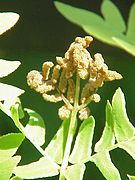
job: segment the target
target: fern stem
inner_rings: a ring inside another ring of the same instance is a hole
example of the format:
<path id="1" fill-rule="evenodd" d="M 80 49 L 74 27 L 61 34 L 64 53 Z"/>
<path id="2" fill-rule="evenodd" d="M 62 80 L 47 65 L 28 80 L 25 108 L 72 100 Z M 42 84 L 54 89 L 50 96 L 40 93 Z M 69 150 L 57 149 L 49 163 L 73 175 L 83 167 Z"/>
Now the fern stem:
<path id="1" fill-rule="evenodd" d="M 78 75 L 78 73 L 76 79 L 76 84 L 75 97 L 74 106 L 72 110 L 71 116 L 69 129 L 68 132 L 67 140 L 65 149 L 64 154 L 62 165 L 60 171 L 60 175 L 59 180 L 65 180 L 65 176 L 64 176 L 66 168 L 67 168 L 68 164 L 69 157 L 70 155 L 71 147 L 73 140 L 74 135 L 76 130 L 77 120 L 76 115 L 77 117 L 77 111 L 79 98 L 80 86 L 80 79 Z"/>

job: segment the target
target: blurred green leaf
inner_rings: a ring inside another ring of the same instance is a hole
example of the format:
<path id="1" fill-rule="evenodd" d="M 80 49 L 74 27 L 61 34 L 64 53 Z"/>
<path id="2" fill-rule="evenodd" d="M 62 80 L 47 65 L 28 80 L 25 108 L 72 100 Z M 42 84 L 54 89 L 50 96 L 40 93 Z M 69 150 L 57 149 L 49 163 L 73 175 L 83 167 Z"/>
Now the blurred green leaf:
<path id="1" fill-rule="evenodd" d="M 135 138 L 132 140 L 128 140 L 124 142 L 118 143 L 118 147 L 123 149 L 130 155 L 131 155 L 134 160 L 135 160 Z"/>
<path id="2" fill-rule="evenodd" d="M 118 142 L 126 140 L 131 139 L 134 137 L 135 129 L 131 123 L 129 121 L 126 111 L 125 104 L 125 100 L 124 95 L 120 88 L 118 88 L 115 93 L 112 100 L 112 110 L 114 125 L 114 130 L 116 138 Z"/>
<path id="3" fill-rule="evenodd" d="M 14 169 L 19 162 L 21 158 L 20 156 L 16 156 L 12 157 L 4 161 L 0 162 L 0 179 L 3 180 L 8 180 L 12 174 Z"/>
<path id="4" fill-rule="evenodd" d="M 105 43 L 116 46 L 125 50 L 129 53 L 135 56 L 135 50 L 134 45 L 135 47 L 134 40 L 134 32 L 135 27 L 133 22 L 134 20 L 134 4 L 133 6 L 130 13 L 129 24 L 129 36 L 127 36 L 122 32 L 125 32 L 126 26 L 125 28 L 125 23 L 117 7 L 109 0 L 104 0 L 101 7 L 102 13 L 105 19 L 105 20 L 100 16 L 94 13 L 93 12 L 78 8 L 59 2 L 55 1 L 54 3 L 57 9 L 65 18 L 74 23 L 82 27 L 87 33 L 104 42 Z"/>
<path id="5" fill-rule="evenodd" d="M 114 31 L 111 26 L 110 28 L 101 17 L 94 13 L 83 9 L 77 8 L 74 7 L 60 2 L 56 2 L 55 0 L 55 5 L 57 9 L 65 18 L 74 23 L 80 26 L 88 33 L 99 39 L 112 45 L 113 44 L 115 45 L 116 43 L 112 40 L 111 35 L 114 35 Z M 118 35 L 118 32 L 116 32 L 116 35 Z"/>
<path id="6" fill-rule="evenodd" d="M 92 156 L 91 161 L 94 162 L 99 169 L 103 175 L 107 180 L 121 180 L 121 178 L 119 172 L 112 162 L 108 151 L 101 151 L 103 152 L 99 152 Z"/>
<path id="7" fill-rule="evenodd" d="M 31 163 L 27 165 L 18 166 L 14 169 L 14 173 L 15 175 L 20 177 L 24 179 L 29 179 L 40 178 L 54 176 L 59 174 L 59 166 L 54 163 L 51 162 L 53 161 L 50 161 L 47 157 L 43 157 L 38 160 L 38 161 Z"/>
<path id="8" fill-rule="evenodd" d="M 124 49 L 128 52 L 134 56 L 135 56 L 135 43 L 134 45 L 129 42 L 125 40 L 123 40 L 117 37 L 112 37 L 112 38 L 120 47 Z"/>
<path id="9" fill-rule="evenodd" d="M 63 157 L 66 143 L 68 131 L 69 127 L 70 119 L 65 119 L 62 124 L 61 126 L 49 144 L 45 150 L 45 153 L 49 155 L 47 156 L 50 156 L 56 163 L 61 164 L 62 162 Z"/>
<path id="10" fill-rule="evenodd" d="M 11 180 L 24 180 L 22 178 L 15 176 L 10 179 Z"/>
<path id="11" fill-rule="evenodd" d="M 0 84 L 0 101 L 7 100 L 8 99 L 12 99 L 19 96 L 24 93 L 24 90 L 21 89 L 13 86 L 1 83 Z"/>
<path id="12" fill-rule="evenodd" d="M 0 13 L 0 35 L 7 31 L 8 30 L 13 26 L 15 25 L 19 18 L 19 15 L 17 13 L 9 12 L 2 12 L 4 13 Z"/>
<path id="13" fill-rule="evenodd" d="M 127 175 L 129 179 L 130 180 L 135 180 L 135 176 L 133 176 Z"/>
<path id="14" fill-rule="evenodd" d="M 11 134 L 4 135 L 0 137 L 0 162 L 2 162 L 8 159 L 15 154 L 18 148 L 21 144 L 24 139 L 24 135 L 20 133 L 9 133 Z"/>
<path id="15" fill-rule="evenodd" d="M 128 24 L 127 33 L 126 34 L 128 38 L 134 42 L 135 42 L 135 3 L 133 3 L 133 5 L 131 7 L 129 15 Z"/>
<path id="16" fill-rule="evenodd" d="M 20 65 L 21 64 L 20 61 L 11 61 L 0 59 L 0 78 L 4 77 L 15 71 Z"/>
<path id="17" fill-rule="evenodd" d="M 103 131 L 102 135 L 99 141 L 96 143 L 95 148 L 95 152 L 98 152 L 104 150 L 113 145 L 114 145 L 115 141 L 115 139 L 113 129 L 113 123 L 112 112 L 112 108 L 110 103 L 109 102 L 108 100 L 106 107 L 106 118 L 105 127 Z"/>
<path id="18" fill-rule="evenodd" d="M 89 161 L 91 154 L 92 149 L 91 151 L 91 149 L 93 136 L 95 124 L 95 121 L 93 117 L 91 115 L 89 118 L 83 121 L 79 129 L 79 131 L 76 138 L 74 147 L 72 152 L 69 158 L 69 162 L 73 164 L 78 163 L 78 164 L 87 162 L 88 161 Z"/>
<path id="19" fill-rule="evenodd" d="M 126 28 L 125 23 L 121 14 L 119 10 L 115 4 L 113 4 L 111 0 L 103 0 L 103 2 L 101 6 L 101 11 L 105 19 L 106 23 L 110 25 L 113 29 L 114 26 L 116 30 L 117 28 L 117 31 L 121 32 L 125 32 Z"/>
<path id="20" fill-rule="evenodd" d="M 74 165 L 68 166 L 66 171 L 65 172 L 65 176 L 67 180 L 76 180 L 74 179 L 78 180 L 82 180 L 83 178 L 84 173 L 85 169 L 85 165 L 83 164 L 76 164 Z"/>
<path id="21" fill-rule="evenodd" d="M 26 135 L 30 141 L 39 146 L 42 146 L 45 142 L 45 135 L 46 131 L 45 130 L 45 126 L 43 118 L 37 113 L 34 111 L 30 109 L 25 108 L 24 110 L 28 113 L 29 117 L 29 121 L 26 126 L 24 130 Z"/>

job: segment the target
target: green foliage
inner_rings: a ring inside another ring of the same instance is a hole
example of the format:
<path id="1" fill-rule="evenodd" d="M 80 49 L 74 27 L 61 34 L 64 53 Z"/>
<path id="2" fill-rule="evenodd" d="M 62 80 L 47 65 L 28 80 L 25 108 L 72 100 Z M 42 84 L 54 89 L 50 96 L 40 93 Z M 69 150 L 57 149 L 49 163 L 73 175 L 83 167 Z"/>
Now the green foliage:
<path id="1" fill-rule="evenodd" d="M 0 137 L 0 162 L 7 160 L 15 154 L 18 148 L 24 139 L 24 135 L 20 133 L 9 133 L 11 134 L 4 135 Z"/>
<path id="2" fill-rule="evenodd" d="M 65 172 L 65 178 L 68 180 L 74 180 L 76 178 L 78 180 L 82 180 L 83 178 L 84 173 L 85 169 L 85 165 L 83 164 L 78 164 L 74 165 L 68 166 L 67 170 Z"/>
<path id="3" fill-rule="evenodd" d="M 32 141 L 30 142 L 34 142 L 32 143 L 35 144 L 39 146 L 42 146 L 45 142 L 45 126 L 44 121 L 40 115 L 34 111 L 26 108 L 24 109 L 29 115 L 29 120 L 25 128 L 25 135 L 27 134 L 28 139 Z"/>
<path id="4" fill-rule="evenodd" d="M 91 149 L 93 136 L 95 124 L 95 121 L 93 117 L 91 115 L 89 118 L 82 122 L 81 126 L 80 127 L 76 138 L 74 147 L 72 152 L 69 158 L 69 162 L 73 164 L 77 164 L 86 163 L 88 161 L 89 161 L 91 154 L 92 150 Z"/>
<path id="5" fill-rule="evenodd" d="M 79 75 L 78 77 L 77 75 L 75 93 L 75 101 L 74 106 L 70 106 L 71 110 L 71 114 L 68 119 L 64 119 L 62 124 L 50 142 L 45 149 L 40 146 L 45 144 L 46 127 L 43 118 L 33 110 L 25 108 L 22 108 L 21 102 L 18 97 L 25 91 L 12 86 L 0 83 L 0 109 L 11 118 L 15 125 L 21 133 L 11 133 L 0 137 L 0 180 L 15 180 L 43 178 L 59 175 L 59 180 L 75 180 L 73 179 L 82 180 L 86 168 L 85 163 L 90 161 L 94 163 L 107 180 L 119 180 L 121 179 L 119 171 L 112 162 L 110 155 L 110 151 L 117 148 L 120 148 L 124 150 L 135 160 L 135 128 L 130 122 L 126 113 L 125 102 L 124 95 L 120 88 L 117 89 L 112 100 L 112 104 L 110 104 L 108 100 L 106 107 L 106 118 L 104 130 L 99 141 L 95 144 L 92 143 L 95 125 L 95 119 L 91 116 L 85 119 L 81 124 L 79 128 L 76 128 L 77 124 L 77 113 L 80 107 L 85 109 L 88 104 L 81 104 L 79 107 L 80 81 Z M 56 5 L 68 19 L 72 13 L 73 17 L 73 22 L 78 23 L 82 22 L 82 28 L 97 32 L 97 37 L 102 36 L 102 40 L 110 44 L 122 46 L 134 55 L 131 44 L 127 41 L 127 37 L 132 38 L 134 29 L 133 21 L 134 11 L 134 4 L 130 12 L 127 35 L 126 39 L 123 33 L 126 27 L 120 13 L 115 5 L 109 1 L 104 0 L 102 7 L 102 14 L 104 15 L 105 21 L 100 17 L 91 12 L 71 7 L 57 2 Z M 21 156 L 16 156 L 15 154 L 19 147 L 23 142 L 24 138 L 27 138 L 40 154 L 41 158 L 28 164 L 22 165 L 18 165 L 21 159 Z M 6 76 L 16 70 L 21 63 L 17 61 L 9 62 L 4 60 L 0 60 L 0 78 Z M 6 18 L 1 23 L 7 22 L 6 23 L 0 31 L 0 35 L 15 24 L 19 16 L 12 13 L 4 14 L 3 12 L 0 17 Z M 127 175 L 130 180 L 134 180 L 135 176 Z M 7 23 L 9 17 L 13 19 L 12 23 Z M 100 26 L 101 29 L 106 30 L 103 32 L 96 29 Z M 116 26 L 117 30 L 111 29 L 112 26 Z M 23 119 L 25 119 L 26 125 L 22 124 Z M 86 16 L 93 20 L 90 22 L 86 17 Z M 93 23 L 93 30 L 91 27 L 91 23 Z M 113 9 L 112 15 L 109 13 Z M 7 70 L 2 70 L 4 66 Z M 79 129 L 78 132 L 75 130 Z"/>
<path id="6" fill-rule="evenodd" d="M 55 163 L 61 164 L 63 160 L 65 145 L 66 140 L 69 126 L 69 119 L 65 119 L 54 137 L 48 145 L 44 151 L 40 146 L 44 143 L 45 127 L 43 119 L 37 113 L 32 110 L 28 109 L 24 109 L 29 115 L 29 119 L 27 124 L 24 128 L 19 120 L 19 111 L 20 103 L 18 100 L 12 104 L 10 108 L 8 106 L 7 112 L 10 111 L 11 117 L 16 125 L 22 132 L 18 134 L 13 133 L 0 137 L 0 158 L 2 164 L 1 167 L 5 167 L 8 161 L 12 163 L 9 164 L 9 170 L 7 167 L 6 177 L 10 177 L 12 173 L 13 173 L 20 178 L 28 179 L 35 178 L 48 177 L 58 175 L 60 167 Z M 69 158 L 69 162 L 74 165 L 68 166 L 64 174 L 64 175 L 67 180 L 71 180 L 75 177 L 80 180 L 83 179 L 85 168 L 84 163 L 90 161 L 94 163 L 99 169 L 105 178 L 109 180 L 113 180 L 114 178 L 119 180 L 121 179 L 120 174 L 118 170 L 112 162 L 109 152 L 116 148 L 121 148 L 125 150 L 135 160 L 135 129 L 131 123 L 130 123 L 126 113 L 124 95 L 119 87 L 114 95 L 112 101 L 112 107 L 108 100 L 106 107 L 106 121 L 104 130 L 102 135 L 100 139 L 95 145 L 94 152 L 91 151 L 93 133 L 94 133 L 95 120 L 92 116 L 82 122 L 77 135 L 74 143 L 74 147 L 71 153 Z M 29 164 L 16 167 L 20 159 L 12 157 L 15 153 L 19 146 L 23 142 L 24 136 L 30 140 L 32 144 L 36 147 L 43 157 L 37 161 Z M 34 135 L 31 134 L 32 130 L 29 130 L 34 127 Z M 38 138 L 41 137 L 41 142 L 37 143 Z M 114 138 L 114 137 L 116 138 L 116 143 Z M 28 131 L 25 129 L 29 128 Z M 126 128 L 126 131 L 123 130 Z"/>
<path id="7" fill-rule="evenodd" d="M 112 109 L 111 105 L 108 100 L 106 107 L 106 122 L 104 130 L 100 139 L 96 144 L 95 146 L 95 150 L 94 148 L 95 152 L 97 152 L 102 151 L 113 145 L 114 145 L 115 141 L 114 133 L 113 128 L 113 124 Z"/>
<path id="8" fill-rule="evenodd" d="M 12 174 L 13 171 L 15 167 L 16 167 L 19 162 L 21 158 L 20 156 L 16 156 L 12 157 L 4 161 L 0 162 L 0 174 L 1 180 L 8 180 Z"/>
<path id="9" fill-rule="evenodd" d="M 46 154 L 48 154 L 56 163 L 61 164 L 63 159 L 64 152 L 67 136 L 69 127 L 70 119 L 66 119 L 62 124 L 57 132 L 46 148 L 45 150 Z"/>
<path id="10" fill-rule="evenodd" d="M 58 166 L 55 165 L 52 161 L 45 157 L 44 157 L 40 159 L 36 162 L 31 163 L 27 165 L 19 166 L 14 169 L 14 174 L 15 174 L 20 177 L 26 179 L 32 179 L 37 178 L 48 177 L 58 175 L 59 171 L 58 173 Z"/>
<path id="11" fill-rule="evenodd" d="M 135 23 L 134 19 L 135 13 L 135 2 L 132 6 L 129 15 L 128 23 L 128 27 L 126 27 L 125 23 L 121 14 L 118 8 L 109 0 L 103 0 L 101 7 L 101 13 L 102 11 L 103 18 L 95 13 L 82 9 L 78 8 L 59 2 L 55 1 L 55 5 L 57 9 L 65 18 L 74 23 L 80 26 L 89 34 L 93 36 L 101 41 L 110 45 L 116 46 L 123 49 L 132 55 L 135 56 L 135 38 L 134 40 L 135 34 Z"/>

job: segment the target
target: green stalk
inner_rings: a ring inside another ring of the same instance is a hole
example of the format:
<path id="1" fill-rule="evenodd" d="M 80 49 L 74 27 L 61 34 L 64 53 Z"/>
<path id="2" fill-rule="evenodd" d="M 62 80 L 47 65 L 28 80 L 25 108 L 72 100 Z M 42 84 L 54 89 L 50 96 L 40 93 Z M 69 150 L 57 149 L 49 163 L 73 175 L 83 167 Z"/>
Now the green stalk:
<path id="1" fill-rule="evenodd" d="M 64 173 L 68 165 L 69 156 L 70 156 L 71 147 L 73 140 L 76 129 L 77 120 L 76 116 L 77 116 L 78 103 L 79 99 L 80 85 L 80 79 L 77 73 L 76 78 L 76 84 L 75 95 L 74 106 L 71 113 L 70 125 L 69 127 L 67 139 L 65 148 L 63 160 L 60 171 L 60 175 L 59 180 L 65 180 L 65 178 Z"/>

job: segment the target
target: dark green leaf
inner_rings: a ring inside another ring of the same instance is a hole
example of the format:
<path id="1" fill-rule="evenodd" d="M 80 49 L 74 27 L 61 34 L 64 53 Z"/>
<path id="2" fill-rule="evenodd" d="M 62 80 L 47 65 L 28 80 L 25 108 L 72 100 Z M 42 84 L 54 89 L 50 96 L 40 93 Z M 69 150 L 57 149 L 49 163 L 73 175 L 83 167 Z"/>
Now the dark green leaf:
<path id="1" fill-rule="evenodd" d="M 126 111 L 125 104 L 125 100 L 124 95 L 120 88 L 118 88 L 115 93 L 112 100 L 112 109 L 114 125 L 114 130 L 116 138 L 118 142 L 128 140 L 128 139 L 132 139 L 133 138 L 135 133 L 135 129 L 131 123 L 129 121 Z"/>
<path id="2" fill-rule="evenodd" d="M 74 147 L 69 159 L 69 162 L 73 164 L 78 163 L 78 164 L 87 162 L 88 161 L 89 161 L 91 154 L 92 149 L 91 151 L 91 149 L 93 136 L 95 124 L 95 121 L 93 117 L 91 115 L 89 118 L 83 121 L 79 129 L 79 131 L 76 138 Z"/>

